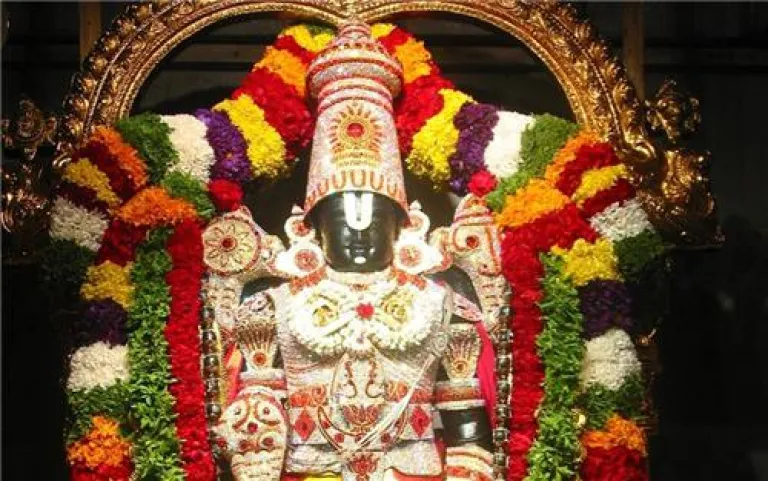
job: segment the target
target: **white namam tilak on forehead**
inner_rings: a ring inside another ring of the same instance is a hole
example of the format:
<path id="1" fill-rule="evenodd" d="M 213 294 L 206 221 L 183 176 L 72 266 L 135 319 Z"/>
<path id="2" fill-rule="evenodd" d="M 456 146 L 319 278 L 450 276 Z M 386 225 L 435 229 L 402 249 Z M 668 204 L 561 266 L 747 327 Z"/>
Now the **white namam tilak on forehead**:
<path id="1" fill-rule="evenodd" d="M 312 147 L 305 205 L 307 214 L 322 199 L 338 192 L 357 192 L 378 193 L 391 199 L 406 212 L 407 206 L 400 154 L 392 105 L 393 99 L 399 92 L 402 82 L 402 66 L 370 35 L 370 26 L 360 23 L 350 23 L 341 28 L 338 36 L 310 65 L 307 78 L 310 95 L 317 99 L 317 118 Z M 344 199 L 348 224 L 359 231 L 371 224 L 368 210 L 372 208 L 372 196 L 366 196 L 364 201 Z"/>

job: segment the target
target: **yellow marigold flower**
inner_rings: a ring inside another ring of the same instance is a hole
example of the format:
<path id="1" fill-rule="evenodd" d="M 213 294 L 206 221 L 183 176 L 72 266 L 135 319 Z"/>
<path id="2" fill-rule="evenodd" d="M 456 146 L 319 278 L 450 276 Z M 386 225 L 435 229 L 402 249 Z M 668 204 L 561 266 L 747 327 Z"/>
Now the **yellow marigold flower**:
<path id="1" fill-rule="evenodd" d="M 459 136 L 459 132 L 453 122 L 455 116 L 461 107 L 467 102 L 473 101 L 471 97 L 459 91 L 450 89 L 443 89 L 439 92 L 443 98 L 444 104 L 442 110 L 436 115 L 429 119 L 421 129 L 413 136 L 412 150 L 406 162 L 410 170 L 417 176 L 430 179 L 436 187 L 440 187 L 450 179 L 450 169 L 449 158 L 455 151 Z"/>
<path id="2" fill-rule="evenodd" d="M 117 421 L 96 415 L 92 420 L 92 427 L 88 434 L 79 440 L 69 445 L 67 449 L 67 458 L 70 464 L 81 463 L 90 468 L 95 468 L 101 465 L 110 466 L 117 466 L 123 463 L 130 453 L 130 444 L 120 435 Z"/>
<path id="3" fill-rule="evenodd" d="M 275 179 L 288 172 L 288 166 L 285 161 L 286 153 L 285 143 L 280 135 L 265 119 L 263 110 L 253 102 L 251 98 L 246 95 L 241 95 L 235 100 L 225 100 L 216 105 L 213 109 L 227 113 L 231 122 L 238 128 L 243 135 L 248 146 L 247 154 L 252 165 L 253 174 L 257 177 L 265 177 L 271 179 Z"/>
<path id="4" fill-rule="evenodd" d="M 371 31 L 373 38 L 378 39 L 386 36 L 390 34 L 394 29 L 395 25 L 388 23 L 378 23 L 371 26 Z"/>
<path id="5" fill-rule="evenodd" d="M 504 208 L 497 218 L 497 222 L 503 226 L 516 227 L 530 222 L 548 213 L 561 209 L 570 202 L 568 197 L 542 179 L 534 179 L 513 194 L 507 197 Z"/>
<path id="6" fill-rule="evenodd" d="M 621 280 L 617 267 L 617 262 L 612 243 L 606 239 L 599 239 L 593 244 L 587 242 L 583 239 L 579 239 L 574 244 L 571 249 L 567 251 L 558 247 L 553 247 L 552 252 L 562 257 L 565 262 L 564 269 L 564 274 L 572 279 L 576 286 L 582 286 L 594 279 Z"/>
<path id="7" fill-rule="evenodd" d="M 130 278 L 131 263 L 126 264 L 124 267 L 107 260 L 106 262 L 88 268 L 85 281 L 81 288 L 80 293 L 84 300 L 96 300 L 111 299 L 127 310 L 132 302 L 132 296 L 134 288 Z"/>
<path id="8" fill-rule="evenodd" d="M 117 158 L 118 164 L 122 171 L 124 171 L 132 182 L 134 188 L 138 189 L 146 185 L 148 178 L 146 166 L 139 154 L 131 145 L 125 142 L 119 132 L 112 128 L 100 126 L 96 128 L 93 138 L 106 145 L 111 154 Z"/>
<path id="9" fill-rule="evenodd" d="M 302 24 L 290 27 L 284 30 L 279 36 L 287 35 L 293 37 L 296 42 L 303 48 L 311 52 L 316 53 L 320 51 L 326 47 L 330 41 L 334 38 L 333 34 L 326 32 L 321 33 L 317 35 L 313 35 L 307 26 Z"/>
<path id="10" fill-rule="evenodd" d="M 643 430 L 634 422 L 623 418 L 617 415 L 613 415 L 607 422 L 604 431 L 589 431 L 582 436 L 582 443 L 585 447 L 609 449 L 619 446 L 623 446 L 646 455 L 646 440 Z"/>
<path id="11" fill-rule="evenodd" d="M 552 161 L 548 166 L 545 173 L 544 178 L 553 185 L 555 185 L 567 164 L 574 160 L 577 152 L 582 146 L 594 144 L 602 140 L 595 134 L 588 131 L 579 132 L 576 136 L 570 138 L 566 143 L 555 155 Z"/>
<path id="12" fill-rule="evenodd" d="M 197 213 L 193 205 L 185 200 L 173 198 L 163 187 L 153 186 L 143 190 L 130 199 L 120 210 L 117 215 L 119 219 L 136 226 L 147 226 L 154 227 L 162 225 L 174 225 L 183 220 L 195 218 Z"/>
<path id="13" fill-rule="evenodd" d="M 615 184 L 618 179 L 627 177 L 627 168 L 622 164 L 618 165 L 589 170 L 583 174 L 580 185 L 572 196 L 572 199 L 579 204 L 601 191 L 609 188 Z"/>
<path id="14" fill-rule="evenodd" d="M 91 161 L 86 158 L 81 159 L 68 165 L 65 169 L 63 178 L 68 181 L 83 187 L 91 189 L 95 192 L 98 199 L 106 203 L 109 207 L 113 208 L 117 206 L 121 203 L 121 199 L 112 191 L 109 179 L 107 175 L 96 167 Z"/>
<path id="15" fill-rule="evenodd" d="M 267 47 L 264 57 L 259 62 L 254 65 L 254 69 L 262 67 L 277 75 L 287 84 L 295 87 L 300 96 L 304 97 L 306 86 L 306 77 L 307 69 L 301 60 L 289 51 L 272 47 Z"/>
<path id="16" fill-rule="evenodd" d="M 411 37 L 409 40 L 395 48 L 394 56 L 399 60 L 403 68 L 403 75 L 405 83 L 410 83 L 422 76 L 430 74 L 431 68 L 429 62 L 431 59 L 431 55 L 424 46 L 423 42 L 418 41 Z"/>

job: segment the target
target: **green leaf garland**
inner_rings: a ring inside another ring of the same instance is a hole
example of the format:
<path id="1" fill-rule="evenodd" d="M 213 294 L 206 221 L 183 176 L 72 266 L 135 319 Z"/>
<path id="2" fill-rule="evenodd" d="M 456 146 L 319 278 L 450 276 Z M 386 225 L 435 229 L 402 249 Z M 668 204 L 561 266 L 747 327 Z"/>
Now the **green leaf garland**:
<path id="1" fill-rule="evenodd" d="M 513 194 L 528 183 L 533 178 L 542 176 L 557 151 L 563 147 L 569 138 L 578 132 L 578 125 L 558 117 L 547 114 L 534 116 L 535 120 L 532 126 L 523 132 L 521 138 L 521 163 L 518 171 L 513 175 L 500 181 L 495 190 L 487 195 L 485 199 L 490 208 L 497 212 L 501 211 L 505 204 L 507 196 Z"/>
<path id="2" fill-rule="evenodd" d="M 577 472 L 580 451 L 579 436 L 580 432 L 574 410 L 578 397 L 579 377 L 584 350 L 584 345 L 581 336 L 583 320 L 579 307 L 578 290 L 562 275 L 563 263 L 559 257 L 547 254 L 540 256 L 545 269 L 545 275 L 542 281 L 543 299 L 539 304 L 544 322 L 543 330 L 537 339 L 538 352 L 545 370 L 544 397 L 537 417 L 539 428 L 537 437 L 528 454 L 530 470 L 527 481 L 567 481 L 573 478 Z"/>
<path id="3" fill-rule="evenodd" d="M 208 194 L 206 186 L 200 181 L 186 173 L 176 171 L 168 173 L 161 183 L 172 196 L 186 200 L 194 206 L 199 216 L 206 220 L 210 220 L 215 213 L 216 209 Z"/>
<path id="4" fill-rule="evenodd" d="M 116 420 L 125 428 L 128 406 L 127 402 L 128 396 L 128 387 L 126 383 L 119 382 L 106 388 L 98 386 L 87 390 L 70 391 L 67 395 L 71 412 L 67 435 L 67 443 L 73 442 L 85 435 L 91 430 L 93 417 L 100 415 Z"/>
<path id="5" fill-rule="evenodd" d="M 579 404 L 586 416 L 586 428 L 590 430 L 599 430 L 603 428 L 610 417 L 615 414 L 619 414 L 625 418 L 638 421 L 644 417 L 643 409 L 645 392 L 643 380 L 641 374 L 634 374 L 626 379 L 619 389 L 614 391 L 600 385 L 593 385 L 587 388 L 580 396 Z"/>
<path id="6" fill-rule="evenodd" d="M 184 479 L 184 472 L 180 464 L 179 447 L 174 420 L 173 398 L 168 388 L 172 381 L 167 353 L 168 347 L 163 331 L 170 311 L 170 293 L 165 277 L 172 266 L 170 257 L 165 250 L 165 243 L 170 233 L 168 229 L 157 229 L 151 233 L 147 241 L 139 247 L 131 275 L 133 283 L 136 287 L 133 303 L 129 311 L 129 327 L 134 329 L 128 342 L 130 367 L 129 396 L 131 404 L 130 415 L 137 428 L 133 437 L 133 458 L 137 478 L 168 481 Z"/>
<path id="7" fill-rule="evenodd" d="M 624 279 L 630 282 L 637 282 L 641 276 L 646 265 L 655 258 L 663 254 L 665 250 L 661 239 L 658 233 L 652 230 L 646 230 L 635 236 L 620 240 L 614 244 L 614 248 L 618 261 L 619 268 Z"/>
<path id="8" fill-rule="evenodd" d="M 171 128 L 163 121 L 159 115 L 152 113 L 143 113 L 118 121 L 115 125 L 125 141 L 131 144 L 139 153 L 146 163 L 151 183 L 156 184 L 162 180 L 170 166 L 174 165 L 179 161 L 179 157 L 170 140 Z"/>

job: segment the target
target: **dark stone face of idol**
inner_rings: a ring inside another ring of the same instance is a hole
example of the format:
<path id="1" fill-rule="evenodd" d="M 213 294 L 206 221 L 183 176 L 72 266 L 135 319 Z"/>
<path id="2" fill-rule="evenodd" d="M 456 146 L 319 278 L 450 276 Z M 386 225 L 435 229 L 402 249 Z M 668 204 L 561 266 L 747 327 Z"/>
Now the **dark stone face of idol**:
<path id="1" fill-rule="evenodd" d="M 312 223 L 319 234 L 322 248 L 328 265 L 335 270 L 342 272 L 374 272 L 382 270 L 391 265 L 393 257 L 393 246 L 398 234 L 401 219 L 395 203 L 391 200 L 378 194 L 368 195 L 359 192 L 347 193 L 334 194 L 320 202 L 312 211 L 310 217 Z M 370 223 L 361 229 L 353 227 L 348 220 L 366 217 L 366 209 L 370 214 Z M 351 208 L 355 212 L 348 212 Z"/>

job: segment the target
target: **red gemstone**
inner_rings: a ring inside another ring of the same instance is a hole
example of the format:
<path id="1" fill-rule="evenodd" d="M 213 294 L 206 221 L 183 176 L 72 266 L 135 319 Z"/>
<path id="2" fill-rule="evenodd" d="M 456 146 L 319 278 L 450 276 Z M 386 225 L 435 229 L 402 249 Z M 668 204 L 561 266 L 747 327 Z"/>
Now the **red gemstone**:
<path id="1" fill-rule="evenodd" d="M 359 123 L 355 122 L 347 125 L 347 133 L 350 137 L 357 138 L 361 137 L 364 134 L 365 130 L 364 126 Z"/>
<path id="2" fill-rule="evenodd" d="M 339 444 L 344 442 L 344 435 L 340 433 L 336 433 L 334 436 L 334 441 Z"/>
<path id="3" fill-rule="evenodd" d="M 225 237 L 221 242 L 221 247 L 226 250 L 229 250 L 235 247 L 236 243 L 234 239 L 230 237 Z"/>
<path id="4" fill-rule="evenodd" d="M 303 410 L 295 421 L 293 425 L 294 432 L 295 432 L 300 436 L 302 440 L 306 441 L 314 431 L 316 427 L 316 424 L 307 410 Z"/>
<path id="5" fill-rule="evenodd" d="M 386 444 L 387 442 L 388 444 L 391 440 L 391 436 L 387 433 L 385 433 L 381 435 L 381 441 Z"/>
<path id="6" fill-rule="evenodd" d="M 356 310 L 359 317 L 364 319 L 368 319 L 372 317 L 374 312 L 374 306 L 369 303 L 362 303 L 357 306 Z"/>
<path id="7" fill-rule="evenodd" d="M 413 410 L 409 421 L 411 426 L 416 434 L 421 437 L 428 428 L 431 422 L 431 418 L 420 406 L 416 406 Z"/>
<path id="8" fill-rule="evenodd" d="M 469 248 L 476 248 L 479 244 L 479 239 L 475 236 L 470 236 L 466 239 L 466 243 Z"/>
<path id="9" fill-rule="evenodd" d="M 258 430 L 258 425 L 255 423 L 249 423 L 247 428 L 249 433 L 256 433 Z"/>
<path id="10" fill-rule="evenodd" d="M 260 352 L 259 352 L 254 355 L 253 359 L 254 363 L 258 366 L 262 366 L 266 364 L 267 359 L 265 354 Z"/>

